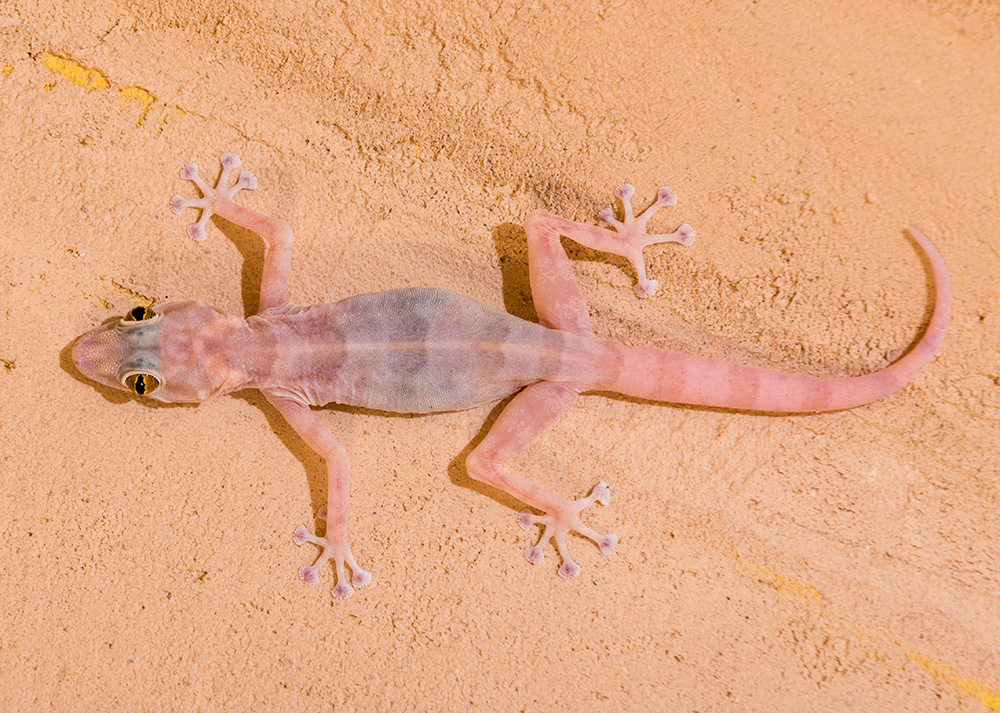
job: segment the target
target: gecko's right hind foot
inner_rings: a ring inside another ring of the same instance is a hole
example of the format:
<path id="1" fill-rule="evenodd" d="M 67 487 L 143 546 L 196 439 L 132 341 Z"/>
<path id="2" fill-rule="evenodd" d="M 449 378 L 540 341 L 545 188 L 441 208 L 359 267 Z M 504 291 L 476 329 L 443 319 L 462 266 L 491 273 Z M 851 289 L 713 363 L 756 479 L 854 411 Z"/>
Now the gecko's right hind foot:
<path id="1" fill-rule="evenodd" d="M 197 199 L 187 199 L 180 195 L 175 195 L 170 202 L 171 211 L 177 214 L 188 208 L 200 208 L 202 213 L 198 221 L 188 227 L 187 234 L 195 240 L 204 240 L 206 236 L 205 226 L 212 215 L 214 202 L 220 198 L 230 199 L 241 190 L 252 190 L 257 188 L 259 183 L 256 177 L 249 171 L 242 171 L 233 187 L 227 186 L 231 171 L 240 165 L 241 161 L 235 153 L 226 152 L 220 158 L 222 170 L 215 186 L 211 186 L 202 179 L 198 172 L 197 165 L 193 163 L 186 164 L 180 171 L 180 178 L 194 182 L 203 196 Z"/>
<path id="2" fill-rule="evenodd" d="M 606 483 L 602 481 L 595 485 L 588 497 L 569 502 L 566 511 L 556 515 L 552 514 L 538 515 L 526 510 L 519 514 L 519 525 L 526 530 L 538 524 L 543 525 L 543 532 L 538 542 L 524 550 L 526 559 L 534 565 L 544 560 L 543 546 L 552 539 L 563 561 L 557 573 L 564 578 L 572 578 L 578 575 L 581 568 L 569 555 L 566 540 L 567 534 L 572 530 L 577 532 L 594 541 L 605 555 L 613 554 L 618 542 L 617 536 L 611 533 L 601 534 L 586 526 L 579 520 L 579 513 L 596 501 L 606 506 L 610 501 L 610 491 Z"/>

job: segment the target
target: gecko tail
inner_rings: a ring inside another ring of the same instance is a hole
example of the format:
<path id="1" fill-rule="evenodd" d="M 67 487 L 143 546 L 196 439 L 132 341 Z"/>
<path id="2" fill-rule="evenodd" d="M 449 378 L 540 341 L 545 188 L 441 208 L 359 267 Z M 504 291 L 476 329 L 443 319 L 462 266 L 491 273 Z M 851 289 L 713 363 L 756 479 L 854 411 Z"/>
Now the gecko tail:
<path id="1" fill-rule="evenodd" d="M 912 226 L 906 231 L 920 247 L 932 267 L 936 303 L 926 330 L 914 346 L 896 362 L 876 372 L 856 377 L 817 377 L 784 373 L 684 353 L 652 348 L 607 344 L 620 353 L 613 358 L 618 368 L 590 388 L 612 391 L 633 397 L 675 403 L 763 412 L 800 413 L 841 410 L 865 404 L 886 396 L 910 382 L 929 364 L 942 343 L 950 318 L 952 294 L 948 272 L 941 254 L 926 236 Z"/>

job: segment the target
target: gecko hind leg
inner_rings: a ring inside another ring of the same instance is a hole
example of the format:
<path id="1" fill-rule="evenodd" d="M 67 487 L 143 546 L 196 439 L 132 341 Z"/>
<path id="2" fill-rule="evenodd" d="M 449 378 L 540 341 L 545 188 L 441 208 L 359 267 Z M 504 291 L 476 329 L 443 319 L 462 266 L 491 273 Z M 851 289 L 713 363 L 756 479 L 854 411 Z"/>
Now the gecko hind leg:
<path id="1" fill-rule="evenodd" d="M 563 561 L 558 574 L 567 578 L 576 576 L 581 568 L 569 555 L 566 537 L 572 530 L 595 541 L 604 555 L 613 552 L 618 542 L 616 535 L 599 533 L 581 523 L 580 512 L 595 501 L 605 504 L 609 501 L 609 491 L 605 482 L 598 483 L 588 497 L 573 502 L 528 479 L 507 472 L 502 466 L 505 462 L 561 417 L 571 407 L 580 390 L 572 384 L 542 381 L 526 387 L 506 406 L 486 436 L 468 456 L 466 464 L 470 476 L 504 491 L 545 514 L 539 515 L 524 511 L 519 517 L 519 524 L 526 529 L 541 523 L 545 528 L 539 543 L 525 549 L 525 556 L 532 564 L 543 560 L 542 548 L 552 538 Z"/>
<path id="2" fill-rule="evenodd" d="M 671 242 L 676 242 L 688 247 L 694 241 L 695 233 L 689 224 L 683 224 L 673 233 L 647 235 L 646 227 L 649 220 L 661 207 L 676 205 L 676 194 L 670 188 L 661 187 L 653 204 L 636 217 L 631 202 L 635 190 L 630 184 L 622 184 L 615 189 L 615 195 L 623 204 L 623 220 L 617 220 L 611 207 L 599 213 L 602 223 L 613 228 L 616 232 L 596 226 L 580 224 L 544 211 L 537 211 L 530 216 L 526 225 L 529 243 L 529 260 L 532 242 L 551 245 L 553 250 L 561 234 L 589 248 L 625 257 L 632 263 L 637 275 L 636 294 L 643 298 L 651 296 L 658 290 L 658 282 L 647 277 L 642 251 L 649 245 Z M 532 280 L 532 293 L 536 292 L 535 280 Z M 569 262 L 563 251 L 563 259 Z"/>
<path id="3" fill-rule="evenodd" d="M 580 519 L 581 511 L 595 502 L 609 503 L 610 491 L 603 481 L 595 485 L 589 497 L 570 501 L 531 481 L 504 471 L 503 463 L 561 417 L 571 406 L 582 389 L 576 384 L 541 381 L 526 387 L 509 403 L 484 439 L 467 457 L 467 468 L 471 477 L 503 490 L 545 514 L 521 513 L 519 523 L 526 529 L 538 524 L 544 527 L 538 544 L 525 549 L 526 558 L 533 563 L 541 562 L 545 545 L 552 539 L 563 561 L 558 573 L 564 577 L 575 577 L 581 568 L 569 555 L 566 538 L 572 530 L 596 542 L 604 555 L 613 552 L 619 539 L 613 534 L 601 534 L 584 525 Z M 611 211 L 604 211 L 601 217 L 618 231 L 580 224 L 540 210 L 533 213 L 525 223 L 529 260 L 529 276 L 534 304 L 541 323 L 551 328 L 581 334 L 592 334 L 589 312 L 560 239 L 564 235 L 587 247 L 627 257 L 635 264 L 639 280 L 636 290 L 640 296 L 649 296 L 656 290 L 657 282 L 646 279 L 642 250 L 647 245 L 664 242 L 678 242 L 687 245 L 693 241 L 694 231 L 685 223 L 673 234 L 646 235 L 646 223 L 659 208 L 676 203 L 676 195 L 668 188 L 661 188 L 653 205 L 636 217 L 630 204 L 635 189 L 626 183 L 615 189 L 624 206 L 624 221 L 618 222 Z"/>
<path id="4" fill-rule="evenodd" d="M 573 529 L 597 543 L 602 553 L 608 555 L 614 551 L 619 540 L 615 534 L 600 534 L 579 522 L 578 513 L 595 502 L 605 505 L 610 502 L 610 491 L 606 483 L 602 481 L 593 487 L 590 495 L 572 502 L 570 508 L 577 522 L 571 527 L 557 517 L 550 515 L 537 515 L 529 511 L 523 511 L 519 516 L 519 524 L 526 531 L 539 524 L 544 528 L 537 544 L 526 548 L 525 555 L 529 562 L 538 563 L 544 559 L 543 547 L 552 539 L 563 561 L 558 571 L 559 575 L 565 578 L 573 578 L 579 574 L 580 566 L 570 557 L 566 543 L 566 535 Z"/>
<path id="5" fill-rule="evenodd" d="M 187 199 L 177 194 L 170 200 L 170 208 L 176 215 L 190 207 L 200 208 L 202 212 L 198 221 L 188 227 L 187 232 L 190 237 L 199 241 L 204 240 L 206 236 L 205 226 L 214 213 L 212 207 L 218 193 L 230 199 L 241 190 L 255 190 L 259 185 L 256 177 L 249 171 L 240 172 L 237 182 L 231 187 L 227 186 L 231 171 L 242 163 L 236 154 L 227 152 L 221 155 L 222 170 L 215 186 L 210 186 L 198 173 L 197 164 L 189 163 L 182 167 L 180 174 L 181 179 L 193 181 L 203 195 L 201 199 Z"/>

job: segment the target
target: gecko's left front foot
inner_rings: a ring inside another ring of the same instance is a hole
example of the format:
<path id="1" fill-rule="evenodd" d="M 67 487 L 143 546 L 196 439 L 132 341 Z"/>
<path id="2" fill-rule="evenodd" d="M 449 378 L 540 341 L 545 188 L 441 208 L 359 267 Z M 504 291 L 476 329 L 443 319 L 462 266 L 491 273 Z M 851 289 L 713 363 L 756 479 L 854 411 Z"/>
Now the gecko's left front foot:
<path id="1" fill-rule="evenodd" d="M 334 598 L 345 599 L 352 595 L 355 587 L 362 588 L 371 582 L 372 576 L 370 572 L 364 570 L 356 563 L 346 542 L 336 545 L 311 533 L 305 526 L 301 525 L 293 532 L 293 541 L 297 546 L 309 542 L 321 547 L 321 553 L 313 565 L 300 567 L 299 575 L 308 584 L 317 584 L 319 579 L 319 570 L 328 560 L 333 559 L 338 583 L 331 589 Z M 325 521 L 325 506 L 316 515 Z M 346 577 L 345 564 L 352 570 L 350 580 Z"/>
<path id="2" fill-rule="evenodd" d="M 600 534 L 583 524 L 579 517 L 581 511 L 595 502 L 605 505 L 610 501 L 610 490 L 603 481 L 594 486 L 589 496 L 568 503 L 565 511 L 557 514 L 536 515 L 526 510 L 519 514 L 519 523 L 525 531 L 537 524 L 543 525 L 543 531 L 538 543 L 525 549 L 525 555 L 529 562 L 535 564 L 544 560 L 543 547 L 552 538 L 563 561 L 558 571 L 559 575 L 565 578 L 571 578 L 578 575 L 581 568 L 569 555 L 566 540 L 567 533 L 573 530 L 596 542 L 603 554 L 610 555 L 616 548 L 619 539 L 613 534 Z"/>
<path id="3" fill-rule="evenodd" d="M 188 227 L 187 234 L 195 240 L 204 240 L 206 236 L 205 226 L 213 213 L 213 204 L 219 197 L 230 199 L 243 189 L 252 190 L 258 188 L 258 180 L 250 171 L 241 171 L 237 181 L 232 187 L 227 187 L 230 172 L 241 164 L 239 157 L 232 153 L 221 154 L 222 171 L 214 187 L 210 186 L 199 176 L 197 166 L 193 163 L 186 164 L 180 171 L 180 178 L 194 182 L 201 192 L 203 197 L 199 199 L 187 199 L 177 194 L 171 199 L 170 206 L 172 211 L 177 214 L 190 207 L 202 208 L 202 213 L 198 221 Z"/>
<path id="4" fill-rule="evenodd" d="M 616 220 L 613 208 L 606 208 L 599 213 L 600 220 L 605 226 L 612 227 L 621 235 L 631 250 L 629 257 L 636 269 L 638 280 L 634 290 L 640 298 L 651 297 L 658 290 L 658 281 L 647 278 L 641 249 L 650 245 L 671 242 L 676 242 L 689 247 L 695 239 L 695 232 L 689 224 L 682 224 L 674 233 L 650 235 L 646 233 L 646 226 L 650 218 L 662 207 L 675 205 L 677 201 L 676 195 L 673 190 L 667 187 L 658 188 L 656 201 L 636 217 L 630 200 L 636 191 L 632 185 L 624 183 L 615 188 L 614 195 L 623 203 L 623 221 Z"/>

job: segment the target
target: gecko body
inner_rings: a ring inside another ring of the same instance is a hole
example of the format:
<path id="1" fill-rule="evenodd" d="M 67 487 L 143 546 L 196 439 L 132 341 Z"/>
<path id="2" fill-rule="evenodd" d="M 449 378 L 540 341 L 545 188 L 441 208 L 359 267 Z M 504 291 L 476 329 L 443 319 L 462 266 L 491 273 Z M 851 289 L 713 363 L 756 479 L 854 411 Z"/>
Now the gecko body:
<path id="1" fill-rule="evenodd" d="M 291 388 L 299 399 L 314 405 L 337 403 L 399 413 L 429 413 L 464 409 L 500 400 L 534 380 L 565 379 L 572 373 L 583 374 L 587 368 L 566 346 L 561 334 L 449 290 L 414 287 L 349 297 L 333 304 L 309 307 L 293 315 L 262 315 L 248 319 L 252 330 L 265 334 L 273 346 L 273 368 L 251 385 L 256 388 L 270 389 Z"/>
<path id="2" fill-rule="evenodd" d="M 320 565 L 332 559 L 338 575 L 333 595 L 345 598 L 372 578 L 353 558 L 348 542 L 347 513 L 350 468 L 348 455 L 309 406 L 337 403 L 391 412 L 424 413 L 464 409 L 515 395 L 465 462 L 470 476 L 503 490 L 544 514 L 525 512 L 519 517 L 522 527 L 544 526 L 542 538 L 524 551 L 530 562 L 542 560 L 544 544 L 553 539 L 562 559 L 560 575 L 574 577 L 580 570 L 567 551 L 566 536 L 573 530 L 595 541 L 606 555 L 615 549 L 617 537 L 593 531 L 580 520 L 580 512 L 594 502 L 608 503 L 610 491 L 602 481 L 584 498 L 571 501 L 503 468 L 506 461 L 560 417 L 583 391 L 607 391 L 658 401 L 770 412 L 811 412 L 849 408 L 883 397 L 913 379 L 930 361 L 943 339 L 950 313 L 951 291 L 943 259 L 928 239 L 915 229 L 908 230 L 931 263 L 935 286 L 935 309 L 922 337 L 905 356 L 884 369 L 863 376 L 826 378 L 782 373 L 669 350 L 623 345 L 596 337 L 559 236 L 566 236 L 590 248 L 627 257 L 636 269 L 638 296 L 653 295 L 658 284 L 646 277 L 642 249 L 664 241 L 690 245 L 695 233 L 685 224 L 671 234 L 646 235 L 646 221 L 660 208 L 677 202 L 672 190 L 661 188 L 653 205 L 637 217 L 631 208 L 632 187 L 623 184 L 615 193 L 623 205 L 623 221 L 607 210 L 600 217 L 610 229 L 576 223 L 539 210 L 526 221 L 531 287 L 540 323 L 526 321 L 468 297 L 444 289 L 408 288 L 350 297 L 330 305 L 298 306 L 288 300 L 292 234 L 288 224 L 234 203 L 236 192 L 257 187 L 257 179 L 244 170 L 231 188 L 228 176 L 240 159 L 224 153 L 220 178 L 214 187 L 203 182 L 192 163 L 182 169 L 182 177 L 197 183 L 202 199 L 173 198 L 172 209 L 202 208 L 202 218 L 187 231 L 196 239 L 204 239 L 206 222 L 213 213 L 260 234 L 268 244 L 262 280 L 260 312 L 243 320 L 201 302 L 180 302 L 133 310 L 120 321 L 106 323 L 78 339 L 71 352 L 75 367 L 97 382 L 165 402 L 197 403 L 240 389 L 258 388 L 310 447 L 326 459 L 329 484 L 326 537 L 318 537 L 301 526 L 293 533 L 296 543 L 312 542 L 324 549 L 315 564 L 300 570 L 306 582 L 317 582 Z"/>

